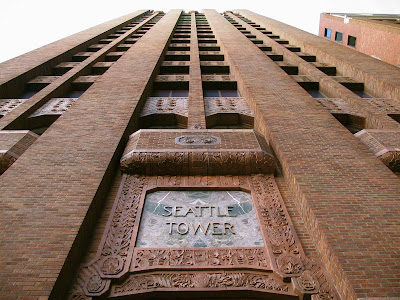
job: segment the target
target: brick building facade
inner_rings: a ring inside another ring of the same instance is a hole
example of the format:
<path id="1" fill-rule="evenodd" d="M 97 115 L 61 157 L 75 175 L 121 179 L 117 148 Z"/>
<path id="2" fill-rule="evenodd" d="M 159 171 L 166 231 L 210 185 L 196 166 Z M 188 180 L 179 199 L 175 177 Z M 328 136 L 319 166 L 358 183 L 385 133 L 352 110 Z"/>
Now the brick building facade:
<path id="1" fill-rule="evenodd" d="M 320 19 L 319 35 L 326 38 L 368 55 L 394 65 L 400 67 L 400 14 L 355 14 L 333 13 L 322 13 Z"/>
<path id="2" fill-rule="evenodd" d="M 400 297 L 400 183 L 398 175 L 400 170 L 400 69 L 332 42 L 247 10 L 190 12 L 172 10 L 166 13 L 142 10 L 94 27 L 1 64 L 0 79 L 1 214 L 0 227 L 0 299 L 92 299 L 192 298 L 355 299 Z"/>

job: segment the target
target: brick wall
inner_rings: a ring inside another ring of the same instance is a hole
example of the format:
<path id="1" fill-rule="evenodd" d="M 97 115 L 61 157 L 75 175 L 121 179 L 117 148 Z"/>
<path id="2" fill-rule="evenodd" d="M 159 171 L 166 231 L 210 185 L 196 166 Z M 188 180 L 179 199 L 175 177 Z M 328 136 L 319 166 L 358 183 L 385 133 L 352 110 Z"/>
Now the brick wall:
<path id="1" fill-rule="evenodd" d="M 325 28 L 329 28 L 333 31 L 330 40 L 335 41 L 335 32 L 338 31 L 343 33 L 343 45 L 347 46 L 348 35 L 357 37 L 355 50 L 375 57 L 381 60 L 394 65 L 400 65 L 400 54 L 399 50 L 400 46 L 400 29 L 393 24 L 384 25 L 382 22 L 370 20 L 350 19 L 348 23 L 344 23 L 344 19 L 339 17 L 331 16 L 327 14 L 321 14 L 320 21 L 319 36 L 324 36 Z"/>
<path id="2" fill-rule="evenodd" d="M 216 12 L 207 10 L 206 15 L 216 35 L 220 38 L 221 46 L 235 71 L 239 85 L 249 101 L 255 116 L 256 129 L 263 133 L 275 152 L 282 166 L 284 176 L 288 185 L 295 196 L 298 208 L 313 240 L 342 297 L 348 299 L 370 296 L 394 296 L 398 294 L 391 281 L 399 276 L 398 252 L 400 240 L 392 224 L 396 223 L 399 216 L 395 208 L 398 202 L 399 189 L 398 178 L 379 161 L 326 111 L 322 110 L 311 96 L 301 88 L 271 60 Z M 266 27 L 272 23 L 276 33 L 284 33 L 283 24 L 279 24 L 281 32 L 276 32 L 277 25 L 269 19 L 258 16 L 257 22 Z M 247 12 L 245 16 L 251 19 L 255 14 Z M 326 47 L 326 51 L 335 51 L 334 47 Z M 361 64 L 363 57 L 359 57 L 357 63 Z M 256 80 L 268 77 L 268 81 Z M 380 63 L 385 71 L 386 64 Z M 290 30 L 287 35 L 294 36 Z M 361 259 L 364 266 L 359 265 Z"/>
<path id="3" fill-rule="evenodd" d="M 0 293 L 2 299 L 13 299 L 19 296 L 30 296 L 34 299 L 39 295 L 60 298 L 69 282 L 69 276 L 76 267 L 97 212 L 103 199 L 115 167 L 120 157 L 125 136 L 134 130 L 130 120 L 144 92 L 168 40 L 180 12 L 174 9 L 160 21 L 141 39 L 83 95 L 77 103 L 61 117 L 1 177 L 1 208 L 3 212 L 0 225 L 0 238 L 2 242 L 0 251 L 2 286 Z"/>

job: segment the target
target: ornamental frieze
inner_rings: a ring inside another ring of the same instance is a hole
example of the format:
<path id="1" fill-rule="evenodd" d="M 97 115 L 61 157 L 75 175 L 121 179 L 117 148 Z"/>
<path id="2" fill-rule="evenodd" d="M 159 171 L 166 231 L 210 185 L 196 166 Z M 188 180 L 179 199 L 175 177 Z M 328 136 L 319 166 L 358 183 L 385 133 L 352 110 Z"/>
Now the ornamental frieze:
<path id="1" fill-rule="evenodd" d="M 263 137 L 252 130 L 200 130 L 196 131 L 186 130 L 140 130 L 131 135 L 120 162 L 123 172 L 133 174 L 156 175 L 244 175 L 256 173 L 272 174 L 275 169 L 275 161 Z"/>
<path id="2" fill-rule="evenodd" d="M 198 249 L 194 248 L 188 249 L 135 249 L 131 266 L 131 271 L 136 271 L 150 269 L 158 269 L 174 267 L 187 268 L 192 268 L 193 266 L 210 268 L 217 267 L 233 268 L 244 267 L 249 267 L 266 269 L 270 269 L 269 258 L 263 247 L 239 248 L 221 249 L 217 248 L 207 249 Z"/>
<path id="3" fill-rule="evenodd" d="M 182 272 L 156 273 L 131 275 L 121 284 L 113 286 L 111 290 L 110 296 L 114 297 L 134 294 L 151 290 L 161 289 L 165 291 L 169 289 L 175 290 L 179 287 L 179 291 L 195 289 L 233 289 L 237 288 L 246 289 L 256 289 L 277 294 L 290 295 L 295 296 L 289 284 L 281 281 L 271 274 L 266 274 L 244 271 L 234 271 L 230 272 Z"/>

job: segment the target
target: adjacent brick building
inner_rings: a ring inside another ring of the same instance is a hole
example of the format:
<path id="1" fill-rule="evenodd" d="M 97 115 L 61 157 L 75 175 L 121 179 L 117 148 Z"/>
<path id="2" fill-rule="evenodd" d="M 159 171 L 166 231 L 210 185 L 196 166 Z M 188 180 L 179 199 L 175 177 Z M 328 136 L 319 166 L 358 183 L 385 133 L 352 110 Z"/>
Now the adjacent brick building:
<path id="1" fill-rule="evenodd" d="M 174 10 L 167 12 L 141 10 L 76 34 L 1 64 L 0 73 L 0 144 L 1 150 L 0 203 L 0 299 L 92 299 L 192 298 L 355 299 L 400 297 L 400 179 L 400 69 L 332 42 L 247 10 L 188 12 Z"/>
<path id="2" fill-rule="evenodd" d="M 355 14 L 333 13 L 321 13 L 320 20 L 319 36 L 329 39 L 386 62 L 400 67 L 400 15 L 396 14 Z"/>

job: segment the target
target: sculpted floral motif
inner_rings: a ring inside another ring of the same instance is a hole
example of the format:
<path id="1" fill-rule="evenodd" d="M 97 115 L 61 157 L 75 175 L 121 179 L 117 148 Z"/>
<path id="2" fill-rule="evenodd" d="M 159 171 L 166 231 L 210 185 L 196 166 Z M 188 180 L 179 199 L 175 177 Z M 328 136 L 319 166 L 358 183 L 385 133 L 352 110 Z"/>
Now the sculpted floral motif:
<path id="1" fill-rule="evenodd" d="M 319 286 L 319 285 L 318 281 L 317 281 L 309 270 L 307 270 L 303 272 L 299 278 L 298 282 L 302 290 L 307 291 L 311 291 L 318 290 Z"/>
<path id="2" fill-rule="evenodd" d="M 274 185 L 271 177 L 262 175 L 252 175 L 253 184 L 260 207 L 262 219 L 267 233 L 278 268 L 283 274 L 292 275 L 297 275 L 304 271 L 304 267 L 301 259 L 300 250 L 301 246 L 297 244 L 294 234 L 285 213 L 279 194 Z"/>
<path id="3" fill-rule="evenodd" d="M 181 273 L 166 273 L 143 274 L 132 275 L 125 280 L 122 284 L 114 286 L 111 292 L 111 296 L 117 296 L 131 292 L 136 292 L 158 288 L 178 288 L 182 289 L 203 288 L 215 288 L 238 287 L 251 287 L 263 290 L 266 290 L 278 292 L 288 292 L 289 288 L 288 284 L 278 282 L 272 275 L 266 274 L 261 274 L 250 272 L 231 272 L 185 273 L 179 272 Z"/>
<path id="4" fill-rule="evenodd" d="M 333 300 L 337 299 L 333 293 L 329 290 L 319 290 L 321 291 L 317 294 L 312 296 L 312 300 Z"/>
<path id="5" fill-rule="evenodd" d="M 179 274 L 181 275 L 174 276 L 172 279 L 172 286 L 180 288 L 190 288 L 194 287 L 194 284 L 192 282 L 192 277 L 188 274 Z"/>
<path id="6" fill-rule="evenodd" d="M 304 267 L 299 257 L 289 254 L 282 254 L 284 255 L 280 255 L 277 259 L 277 264 L 278 268 L 286 274 L 300 274 Z"/>
<path id="7" fill-rule="evenodd" d="M 312 293 L 312 300 L 339 300 L 340 298 L 334 288 L 332 288 L 332 283 L 328 280 L 329 276 L 321 265 L 310 260 L 306 258 L 302 259 L 306 270 L 302 274 L 301 276 L 295 279 L 297 281 L 298 285 L 303 292 L 308 293 L 306 292 Z"/>
<path id="8" fill-rule="evenodd" d="M 93 263 L 95 264 L 81 267 L 75 282 L 73 286 L 72 290 L 69 295 L 69 299 L 80 300 L 84 300 L 89 299 L 88 296 L 99 295 L 103 293 L 109 288 L 110 284 L 110 279 L 103 279 L 100 275 L 98 271 L 98 262 Z"/>
<path id="9" fill-rule="evenodd" d="M 201 288 L 205 288 L 209 285 L 210 281 L 210 275 L 206 273 L 198 273 L 193 276 L 193 280 L 194 286 Z"/>
<path id="10" fill-rule="evenodd" d="M 89 293 L 97 293 L 103 290 L 105 286 L 105 282 L 104 281 L 98 274 L 93 274 L 95 275 L 90 276 L 87 281 L 86 284 L 86 288 Z"/>
<path id="11" fill-rule="evenodd" d="M 138 176 L 128 176 L 125 181 L 120 197 L 117 201 L 116 209 L 115 209 L 107 235 L 101 254 L 100 264 L 100 271 L 105 275 L 116 275 L 122 272 L 126 261 L 131 241 L 132 234 L 140 199 L 141 194 L 144 183 L 144 179 Z"/>
<path id="12" fill-rule="evenodd" d="M 101 270 L 103 274 L 115 275 L 122 271 L 123 266 L 124 262 L 120 257 L 106 257 L 103 261 L 102 263 Z"/>
<path id="13" fill-rule="evenodd" d="M 134 173 L 142 173 L 150 175 L 155 174 L 161 175 L 162 174 L 166 174 L 171 175 L 176 174 L 180 174 L 184 172 L 183 170 L 185 166 L 185 160 L 187 160 L 187 153 L 183 152 L 130 152 L 121 159 L 121 165 L 125 172 Z"/>
<path id="14" fill-rule="evenodd" d="M 187 267 L 233 266 L 239 267 L 244 265 L 265 268 L 269 268 L 268 259 L 264 249 L 265 248 L 243 248 L 221 249 L 136 249 L 133 256 L 134 264 L 131 271 L 153 268 L 159 268 L 172 266 Z"/>

